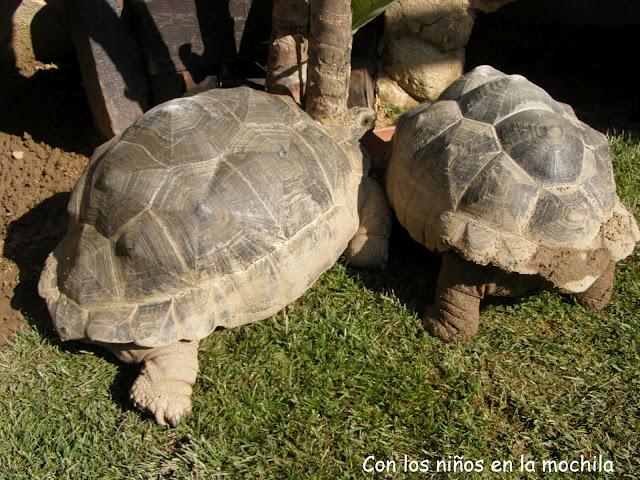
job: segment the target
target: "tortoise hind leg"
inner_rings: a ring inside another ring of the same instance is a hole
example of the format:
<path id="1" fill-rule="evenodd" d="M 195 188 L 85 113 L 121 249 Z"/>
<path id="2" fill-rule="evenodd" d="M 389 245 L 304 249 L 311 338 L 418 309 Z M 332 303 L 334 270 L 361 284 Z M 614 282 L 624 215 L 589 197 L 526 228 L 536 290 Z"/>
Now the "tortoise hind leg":
<path id="1" fill-rule="evenodd" d="M 196 380 L 199 366 L 197 357 L 198 341 L 180 341 L 162 347 L 150 348 L 111 345 L 107 347 L 121 360 L 127 363 L 138 363 L 143 362 L 143 366 L 130 391 L 130 398 L 138 409 L 151 413 L 158 424 L 174 426 L 191 412 L 191 400 L 192 388 Z"/>
<path id="2" fill-rule="evenodd" d="M 484 296 L 485 275 L 481 267 L 463 259 L 453 252 L 446 252 L 443 256 L 442 263 L 437 283 L 434 305 L 428 307 L 423 321 L 424 325 L 429 332 L 444 341 L 450 341 L 474 337 L 478 329 L 480 316 L 479 312 L 480 302 Z"/>
<path id="3" fill-rule="evenodd" d="M 494 266 L 482 266 L 466 260 L 451 251 L 443 253 L 443 260 L 438 279 L 435 297 L 435 305 L 428 308 L 423 322 L 428 331 L 445 341 L 470 338 L 474 336 L 478 330 L 480 317 L 479 310 L 481 300 L 487 295 L 510 297 L 519 296 L 532 289 L 541 287 L 548 288 L 548 283 L 538 276 L 515 273 L 508 273 Z"/>
<path id="4" fill-rule="evenodd" d="M 348 263 L 358 268 L 383 268 L 387 265 L 389 240 L 391 232 L 391 211 L 382 186 L 375 180 L 368 178 L 368 191 L 367 198 L 360 213 L 360 226 L 354 237 L 350 241 L 344 254 Z"/>
<path id="5" fill-rule="evenodd" d="M 582 292 L 574 294 L 576 299 L 579 304 L 586 308 L 594 310 L 601 310 L 607 306 L 610 301 L 612 294 L 615 269 L 615 264 L 611 263 L 588 289 Z"/>

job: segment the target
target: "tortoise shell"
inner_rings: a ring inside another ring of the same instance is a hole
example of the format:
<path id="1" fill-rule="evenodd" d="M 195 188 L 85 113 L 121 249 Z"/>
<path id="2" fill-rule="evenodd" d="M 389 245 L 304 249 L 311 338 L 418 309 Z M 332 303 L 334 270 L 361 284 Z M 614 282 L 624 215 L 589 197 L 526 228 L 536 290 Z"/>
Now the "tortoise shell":
<path id="1" fill-rule="evenodd" d="M 150 110 L 121 135 L 95 151 L 90 164 L 73 190 L 68 209 L 70 219 L 68 233 L 47 261 L 38 289 L 46 301 L 60 338 L 157 347 L 179 340 L 200 340 L 219 326 L 230 328 L 271 316 L 303 293 L 338 258 L 358 228 L 357 201 L 365 164 L 359 148 L 352 142 L 337 143 L 324 128 L 305 114 L 292 100 L 245 88 L 211 90 L 194 96 L 176 99 Z"/>
<path id="2" fill-rule="evenodd" d="M 637 228 L 633 218 L 620 203 L 617 197 L 610 154 L 606 137 L 580 121 L 569 107 L 556 102 L 549 94 L 520 75 L 507 75 L 489 66 L 480 66 L 453 82 L 435 103 L 419 105 L 402 116 L 398 123 L 386 179 L 387 194 L 400 222 L 416 240 L 437 251 L 456 250 L 468 259 L 484 265 L 491 263 L 509 271 L 544 275 L 567 290 L 580 289 L 599 274 L 600 264 L 611 260 L 601 250 L 607 250 L 609 257 L 617 260 L 631 253 Z M 560 280 L 549 272 L 548 257 L 559 253 L 571 255 L 590 272 L 580 277 L 582 282 Z M 614 242 L 604 237 L 614 214 L 623 223 Z"/>

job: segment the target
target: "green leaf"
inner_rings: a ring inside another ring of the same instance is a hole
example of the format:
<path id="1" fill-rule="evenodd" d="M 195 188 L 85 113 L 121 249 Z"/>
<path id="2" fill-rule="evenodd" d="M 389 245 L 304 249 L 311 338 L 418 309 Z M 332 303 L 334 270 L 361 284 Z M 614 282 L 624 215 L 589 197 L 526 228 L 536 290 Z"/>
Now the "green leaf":
<path id="1" fill-rule="evenodd" d="M 360 28 L 381 14 L 388 6 L 392 4 L 395 0 L 351 0 L 352 12 L 352 28 L 354 33 Z"/>

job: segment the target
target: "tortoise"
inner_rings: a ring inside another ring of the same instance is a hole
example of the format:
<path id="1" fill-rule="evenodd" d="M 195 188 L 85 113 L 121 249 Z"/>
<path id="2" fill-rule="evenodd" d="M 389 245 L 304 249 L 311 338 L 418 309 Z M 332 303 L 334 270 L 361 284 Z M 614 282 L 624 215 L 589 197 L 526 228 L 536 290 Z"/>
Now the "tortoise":
<path id="1" fill-rule="evenodd" d="M 420 105 L 405 113 L 398 121 L 385 181 L 389 201 L 399 221 L 413 239 L 433 251 L 443 253 L 434 304 L 427 308 L 423 323 L 431 333 L 446 341 L 472 337 L 478 330 L 480 300 L 487 295 L 516 296 L 534 288 L 546 288 L 574 294 L 577 301 L 586 308 L 601 309 L 607 305 L 611 296 L 615 262 L 630 255 L 640 237 L 635 219 L 622 204 L 617 196 L 607 138 L 579 120 L 569 106 L 555 101 L 549 94 L 520 75 L 507 75 L 489 66 L 480 66 L 453 82 L 434 103 Z"/>
<path id="2" fill-rule="evenodd" d="M 66 236 L 47 259 L 39 283 L 39 294 L 45 299 L 57 333 L 62 340 L 80 340 L 104 346 L 125 363 L 144 363 L 129 395 L 137 407 L 152 414 L 158 423 L 174 425 L 191 411 L 191 394 L 198 370 L 197 343 L 219 327 L 233 328 L 269 317 L 303 294 L 343 253 L 356 266 L 378 266 L 385 263 L 390 220 L 367 212 L 378 212 L 386 205 L 382 186 L 367 181 L 367 161 L 356 140 L 371 127 L 376 116 L 367 108 L 352 108 L 345 128 L 325 127 L 311 119 L 292 99 L 244 88 L 216 89 L 169 101 L 148 111 L 123 133 L 95 150 L 89 165 L 74 188 L 68 206 L 69 224 Z"/>

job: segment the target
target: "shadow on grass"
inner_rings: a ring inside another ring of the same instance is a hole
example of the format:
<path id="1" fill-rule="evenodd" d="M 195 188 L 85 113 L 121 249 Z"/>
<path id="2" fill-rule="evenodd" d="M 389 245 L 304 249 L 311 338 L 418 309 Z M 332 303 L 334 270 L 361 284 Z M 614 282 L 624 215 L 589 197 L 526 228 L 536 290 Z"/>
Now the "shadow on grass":
<path id="1" fill-rule="evenodd" d="M 441 255 L 430 251 L 410 237 L 407 231 L 394 219 L 393 229 L 390 242 L 388 267 L 382 271 L 365 271 L 347 267 L 348 275 L 369 289 L 384 295 L 393 295 L 411 312 L 422 318 L 427 306 L 433 303 L 435 295 L 436 285 L 441 263 Z M 538 294 L 540 290 L 532 290 L 523 295 L 516 297 L 510 297 L 488 296 L 483 299 L 481 305 L 481 312 L 490 306 L 509 306 L 514 305 L 532 295 Z M 562 295 L 563 302 L 573 303 L 571 296 L 567 295 Z"/>
<path id="2" fill-rule="evenodd" d="M 15 262 L 20 271 L 18 284 L 11 302 L 11 306 L 22 313 L 24 317 L 43 339 L 65 351 L 79 354 L 83 351 L 88 351 L 119 367 L 110 389 L 112 399 L 124 410 L 135 410 L 128 397 L 128 391 L 138 373 L 138 367 L 124 365 L 108 352 L 98 346 L 76 341 L 62 342 L 54 330 L 45 302 L 38 294 L 37 285 L 46 259 L 49 254 L 63 238 L 67 230 L 68 217 L 66 209 L 70 192 L 54 194 L 8 225 L 3 252 L 5 257 Z"/>
<path id="3" fill-rule="evenodd" d="M 430 252 L 423 246 L 413 240 L 406 231 L 395 220 L 390 241 L 389 258 L 387 268 L 381 271 L 368 271 L 347 267 L 347 274 L 369 289 L 384 295 L 393 295 L 412 312 L 421 318 L 427 305 L 433 302 L 436 283 L 441 261 L 440 255 Z"/>

